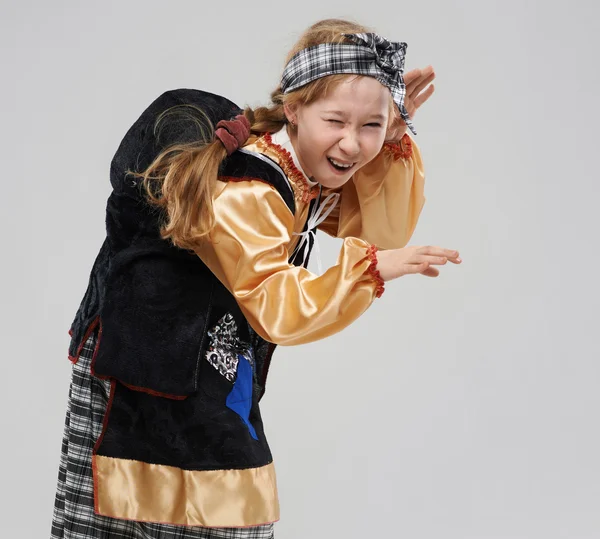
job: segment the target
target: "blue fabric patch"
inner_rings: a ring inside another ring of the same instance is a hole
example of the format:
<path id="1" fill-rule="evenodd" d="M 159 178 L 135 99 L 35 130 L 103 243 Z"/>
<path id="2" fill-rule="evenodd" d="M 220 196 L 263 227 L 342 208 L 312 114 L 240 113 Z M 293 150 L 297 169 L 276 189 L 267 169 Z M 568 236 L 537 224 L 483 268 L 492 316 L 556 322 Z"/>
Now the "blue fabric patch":
<path id="1" fill-rule="evenodd" d="M 253 384 L 252 367 L 247 359 L 243 355 L 238 354 L 237 378 L 231 391 L 227 397 L 226 402 L 227 407 L 237 413 L 248 427 L 251 436 L 256 440 L 259 440 L 254 428 L 249 421 L 249 416 L 252 404 L 252 394 Z"/>

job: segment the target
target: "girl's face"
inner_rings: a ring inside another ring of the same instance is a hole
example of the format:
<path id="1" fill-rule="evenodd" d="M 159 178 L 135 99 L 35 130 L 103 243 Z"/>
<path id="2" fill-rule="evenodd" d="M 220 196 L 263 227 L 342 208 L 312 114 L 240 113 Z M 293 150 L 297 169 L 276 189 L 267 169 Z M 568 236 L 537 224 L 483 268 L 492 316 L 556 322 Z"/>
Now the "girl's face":
<path id="1" fill-rule="evenodd" d="M 346 183 L 356 171 L 369 162 L 380 152 L 385 139 L 388 122 L 390 91 L 373 77 L 365 76 L 350 78 L 336 86 L 327 96 L 308 105 L 298 106 L 296 110 L 286 107 L 286 117 L 298 126 L 294 129 L 290 129 L 290 139 L 304 172 L 313 180 L 329 188 L 336 188 Z"/>

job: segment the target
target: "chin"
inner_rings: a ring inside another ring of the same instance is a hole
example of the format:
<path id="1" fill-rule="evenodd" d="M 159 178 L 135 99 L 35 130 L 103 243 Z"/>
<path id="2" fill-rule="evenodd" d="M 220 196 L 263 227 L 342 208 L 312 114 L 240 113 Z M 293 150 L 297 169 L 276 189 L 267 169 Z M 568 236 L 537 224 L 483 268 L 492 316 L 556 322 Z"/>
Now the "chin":
<path id="1" fill-rule="evenodd" d="M 332 189 L 342 186 L 346 183 L 352 178 L 353 174 L 354 173 L 342 176 L 337 176 L 331 177 L 331 175 L 321 175 L 315 178 L 318 183 L 324 187 Z"/>
<path id="2" fill-rule="evenodd" d="M 322 180 L 318 178 L 314 180 L 317 181 L 322 187 L 332 189 L 338 188 L 346 183 L 351 178 L 348 178 L 348 180 L 332 179 L 334 180 L 328 179 L 324 179 Z"/>

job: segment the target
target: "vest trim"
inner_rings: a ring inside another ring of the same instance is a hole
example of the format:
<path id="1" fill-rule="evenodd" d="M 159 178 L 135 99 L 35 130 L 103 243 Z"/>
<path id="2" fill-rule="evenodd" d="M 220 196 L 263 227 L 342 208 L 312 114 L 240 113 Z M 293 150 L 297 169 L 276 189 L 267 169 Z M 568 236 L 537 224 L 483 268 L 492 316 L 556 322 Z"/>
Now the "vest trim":
<path id="1" fill-rule="evenodd" d="M 253 156 L 268 164 L 276 170 L 280 174 L 287 184 L 293 196 L 294 194 L 293 188 L 289 179 L 283 170 L 280 165 L 267 156 L 258 152 L 253 151 L 242 148 L 237 151 L 245 154 Z"/>

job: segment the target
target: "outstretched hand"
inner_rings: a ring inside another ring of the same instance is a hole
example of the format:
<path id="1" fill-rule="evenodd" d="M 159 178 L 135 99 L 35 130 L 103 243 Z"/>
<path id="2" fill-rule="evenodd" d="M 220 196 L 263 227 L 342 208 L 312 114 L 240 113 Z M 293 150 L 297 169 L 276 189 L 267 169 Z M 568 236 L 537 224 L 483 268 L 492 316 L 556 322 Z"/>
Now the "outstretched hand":
<path id="1" fill-rule="evenodd" d="M 439 265 L 445 265 L 448 261 L 454 264 L 461 264 L 462 262 L 458 251 L 448 249 L 437 246 L 409 246 L 402 248 L 378 251 L 377 254 L 377 268 L 383 281 L 395 279 L 404 275 L 418 273 L 430 277 L 437 277 L 439 274 L 439 270 L 432 266 Z"/>
<path id="2" fill-rule="evenodd" d="M 435 73 L 432 66 L 428 66 L 422 69 L 414 69 L 408 72 L 404 76 L 404 80 L 406 88 L 406 93 L 404 99 L 404 105 L 412 121 L 416 112 L 431 96 L 436 88 L 431 84 L 435 77 Z M 399 116 L 393 126 L 391 135 L 387 140 L 400 140 L 407 130 L 407 126 L 402 118 Z"/>

